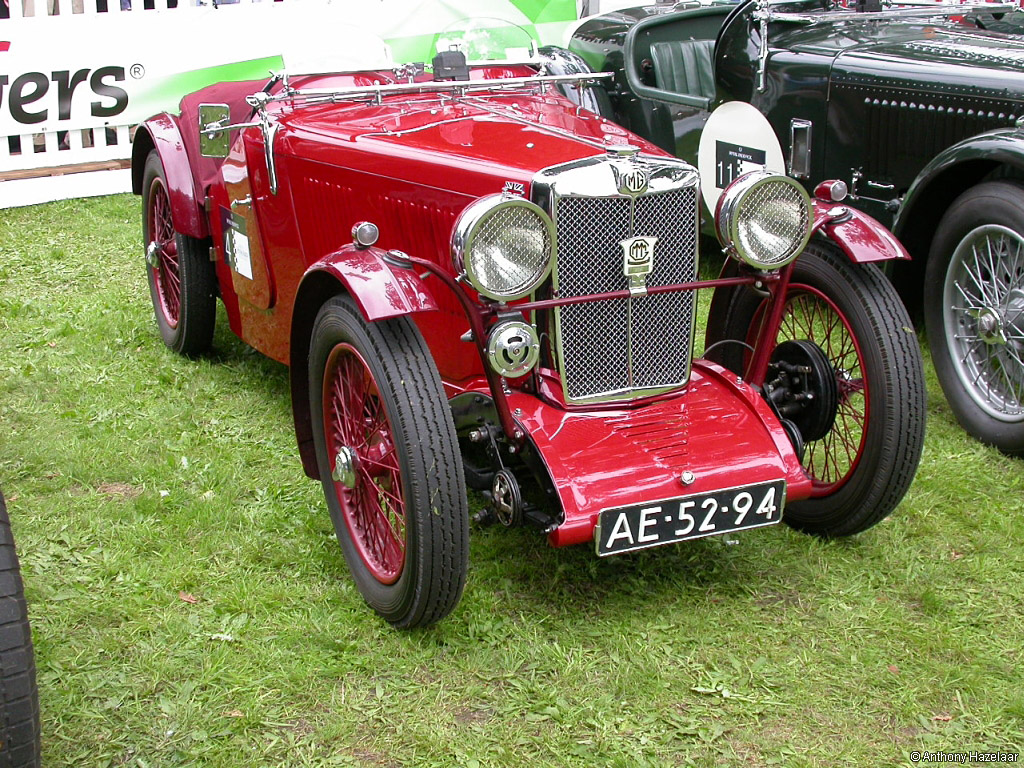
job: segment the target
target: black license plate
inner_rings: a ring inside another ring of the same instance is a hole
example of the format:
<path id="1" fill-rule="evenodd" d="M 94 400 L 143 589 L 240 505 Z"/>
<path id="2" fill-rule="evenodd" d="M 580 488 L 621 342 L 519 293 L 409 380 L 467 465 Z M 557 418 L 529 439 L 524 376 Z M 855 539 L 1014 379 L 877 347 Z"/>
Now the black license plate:
<path id="1" fill-rule="evenodd" d="M 596 548 L 598 556 L 606 556 L 670 543 L 780 523 L 785 497 L 785 480 L 769 482 L 693 495 L 659 502 L 653 502 L 601 511 L 595 534 Z"/>

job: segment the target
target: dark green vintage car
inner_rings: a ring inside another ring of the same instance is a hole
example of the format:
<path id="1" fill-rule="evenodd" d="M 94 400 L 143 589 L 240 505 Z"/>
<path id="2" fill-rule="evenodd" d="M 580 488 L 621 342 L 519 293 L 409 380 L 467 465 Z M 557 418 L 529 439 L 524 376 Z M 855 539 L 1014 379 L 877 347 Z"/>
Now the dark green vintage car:
<path id="1" fill-rule="evenodd" d="M 943 389 L 959 421 L 971 434 L 1011 454 L 1024 455 L 1024 38 L 1020 19 L 1006 6 L 944 6 L 844 9 L 820 0 L 763 2 L 684 3 L 633 8 L 587 19 L 577 28 L 569 48 L 593 69 L 617 73 L 601 105 L 622 124 L 691 162 L 705 153 L 703 170 L 714 167 L 719 187 L 758 165 L 776 164 L 811 189 L 829 178 L 843 181 L 849 192 L 843 202 L 877 218 L 897 235 L 914 258 L 891 275 L 908 304 L 922 306 L 932 354 Z M 737 101 L 754 115 L 735 110 L 729 119 L 707 121 L 714 111 Z M 761 116 L 767 117 L 769 142 L 753 126 Z M 844 185 L 833 185 L 837 203 Z"/>

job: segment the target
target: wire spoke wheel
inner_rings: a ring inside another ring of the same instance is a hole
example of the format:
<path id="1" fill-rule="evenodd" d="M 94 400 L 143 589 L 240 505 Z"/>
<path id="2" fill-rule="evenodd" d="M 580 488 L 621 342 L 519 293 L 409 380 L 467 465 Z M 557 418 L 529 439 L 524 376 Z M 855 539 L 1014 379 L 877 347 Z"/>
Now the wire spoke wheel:
<path id="1" fill-rule="evenodd" d="M 173 329 L 178 325 L 181 303 L 181 282 L 178 249 L 171 213 L 170 200 L 162 177 L 155 177 L 150 190 L 149 229 L 152 239 L 147 247 L 152 250 L 154 263 L 149 265 L 156 288 L 159 308 L 168 326 Z"/>
<path id="2" fill-rule="evenodd" d="M 157 324 L 164 342 L 170 349 L 187 356 L 199 354 L 207 350 L 212 343 L 216 311 L 216 274 L 210 258 L 209 241 L 194 238 L 177 231 L 174 222 L 174 205 L 162 163 L 156 150 L 152 150 L 147 158 L 143 174 L 143 239 L 149 286 Z"/>
<path id="3" fill-rule="evenodd" d="M 968 394 L 981 410 L 996 419 L 1008 422 L 1024 422 L 1024 239 L 1010 228 L 990 223 L 974 229 L 962 240 L 953 255 L 946 273 L 943 295 L 944 328 L 954 369 Z"/>
<path id="4" fill-rule="evenodd" d="M 907 313 L 891 284 L 874 265 L 853 264 L 832 242 L 814 239 L 794 264 L 778 334 L 771 344 L 775 351 L 792 342 L 813 344 L 822 353 L 835 379 L 835 417 L 827 432 L 807 435 L 802 464 L 812 483 L 810 499 L 789 502 L 782 519 L 794 528 L 826 536 L 847 536 L 864 530 L 887 516 L 903 498 L 913 478 L 923 447 L 925 410 L 924 379 L 919 347 Z M 744 372 L 769 304 L 761 295 L 744 288 L 729 290 L 717 304 L 709 321 L 708 345 L 715 344 L 725 352 L 716 359 L 736 373 Z M 822 423 L 816 417 L 808 423 Z"/>
<path id="5" fill-rule="evenodd" d="M 965 191 L 943 213 L 928 254 L 924 285 L 924 311 L 929 343 L 937 376 L 957 422 L 972 436 L 1010 455 L 1024 456 L 1024 185 L 1014 181 L 1005 180 L 982 183 Z"/>
<path id="6" fill-rule="evenodd" d="M 428 625 L 446 616 L 460 600 L 468 566 L 468 508 L 463 470 L 454 426 L 437 369 L 417 328 L 406 316 L 368 323 L 350 298 L 338 296 L 325 302 L 312 327 L 308 359 L 309 409 L 318 469 L 338 541 L 354 581 L 366 602 L 394 627 L 405 628 Z"/>
<path id="7" fill-rule="evenodd" d="M 372 375 L 360 353 L 349 344 L 337 344 L 329 355 L 324 373 L 323 408 L 329 456 L 334 456 L 336 464 L 331 476 L 338 476 L 337 462 L 342 455 L 356 467 L 352 488 L 335 478 L 334 485 L 352 539 L 366 568 L 383 584 L 393 584 L 401 573 L 405 560 L 406 512 L 402 489 L 401 474 L 396 458 L 391 426 Z"/>
<path id="8" fill-rule="evenodd" d="M 833 426 L 822 438 L 807 443 L 803 465 L 813 480 L 815 497 L 828 495 L 841 486 L 855 469 L 862 453 L 867 433 L 866 427 L 869 417 L 870 396 L 864 374 L 864 365 L 857 341 L 848 321 L 835 303 L 820 291 L 809 285 L 791 284 L 776 344 L 791 340 L 806 340 L 817 344 L 824 352 L 834 372 L 839 393 L 838 408 Z"/>

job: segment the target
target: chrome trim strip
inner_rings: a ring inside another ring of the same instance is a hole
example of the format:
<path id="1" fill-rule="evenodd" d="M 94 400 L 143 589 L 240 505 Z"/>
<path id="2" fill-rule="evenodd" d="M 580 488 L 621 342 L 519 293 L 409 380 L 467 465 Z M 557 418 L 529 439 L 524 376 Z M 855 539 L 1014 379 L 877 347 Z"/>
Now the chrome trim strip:
<path id="1" fill-rule="evenodd" d="M 965 16 L 975 13 L 1007 13 L 1016 10 L 1017 6 L 1011 3 L 923 3 L 919 6 L 884 9 L 880 11 L 860 12 L 850 9 L 802 13 L 777 11 L 771 9 L 775 2 L 767 2 L 754 14 L 754 18 L 760 20 L 763 16 L 767 22 L 782 21 L 804 24 L 810 24 L 827 21 L 856 20 L 886 20 L 899 18 Z M 905 0 L 899 0 L 900 5 L 913 5 Z"/>

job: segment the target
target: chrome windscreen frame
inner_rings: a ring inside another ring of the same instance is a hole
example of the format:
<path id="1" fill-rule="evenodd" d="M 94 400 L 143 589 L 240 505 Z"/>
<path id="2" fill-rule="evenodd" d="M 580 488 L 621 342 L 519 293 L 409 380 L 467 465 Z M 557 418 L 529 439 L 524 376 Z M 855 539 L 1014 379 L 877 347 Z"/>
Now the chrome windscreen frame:
<path id="1" fill-rule="evenodd" d="M 692 188 L 699 199 L 699 180 L 697 172 L 689 163 L 673 158 L 640 155 L 634 147 L 610 148 L 606 155 L 587 158 L 541 170 L 534 176 L 531 186 L 531 199 L 551 217 L 557 233 L 559 224 L 558 201 L 567 198 L 631 200 L 630 231 L 636 238 L 645 234 L 635 231 L 636 200 L 643 197 Z M 567 387 L 566 375 L 567 365 L 566 352 L 563 342 L 563 306 L 555 306 L 552 310 L 553 317 L 555 362 L 562 381 L 563 399 L 569 405 L 583 405 L 620 401 L 625 402 L 657 396 L 679 390 L 689 382 L 696 329 L 696 299 L 695 295 L 689 323 L 684 374 L 675 380 L 654 386 L 630 386 L 573 398 Z M 623 339 L 629 349 L 628 362 L 631 372 L 634 362 L 632 320 L 634 299 L 645 296 L 645 290 L 630 286 L 629 317 Z M 691 230 L 694 240 L 693 269 L 695 281 L 699 265 L 699 203 L 691 222 L 677 222 Z M 560 247 L 555 247 L 552 259 L 551 280 L 553 297 L 560 298 Z M 645 180 L 639 187 L 634 183 L 640 170 Z"/>

